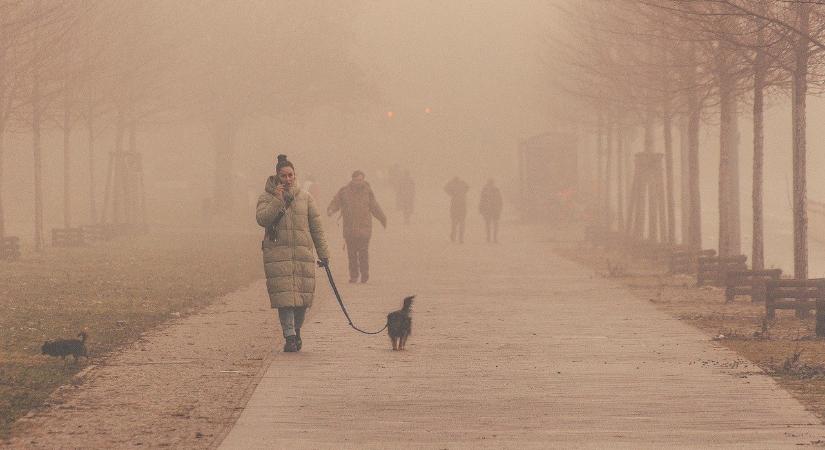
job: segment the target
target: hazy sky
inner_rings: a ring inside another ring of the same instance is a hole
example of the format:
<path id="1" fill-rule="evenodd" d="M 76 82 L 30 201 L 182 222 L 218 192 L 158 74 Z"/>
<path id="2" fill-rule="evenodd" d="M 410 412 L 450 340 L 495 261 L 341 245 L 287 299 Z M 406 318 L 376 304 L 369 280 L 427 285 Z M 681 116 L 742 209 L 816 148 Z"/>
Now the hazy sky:
<path id="1" fill-rule="evenodd" d="M 385 107 L 395 113 L 394 121 L 411 123 L 410 136 L 420 136 L 434 148 L 421 150 L 426 155 L 444 160 L 446 166 L 460 167 L 467 158 L 481 157 L 479 163 L 489 172 L 498 160 L 513 161 L 518 139 L 545 130 L 547 121 L 535 93 L 541 84 L 542 72 L 540 64 L 542 23 L 546 23 L 547 6 L 542 2 L 449 1 L 368 2 L 359 15 L 353 52 L 369 77 L 380 89 Z M 426 107 L 432 108 L 431 119 L 424 119 Z M 444 152 L 454 154 L 456 158 L 446 157 Z"/>

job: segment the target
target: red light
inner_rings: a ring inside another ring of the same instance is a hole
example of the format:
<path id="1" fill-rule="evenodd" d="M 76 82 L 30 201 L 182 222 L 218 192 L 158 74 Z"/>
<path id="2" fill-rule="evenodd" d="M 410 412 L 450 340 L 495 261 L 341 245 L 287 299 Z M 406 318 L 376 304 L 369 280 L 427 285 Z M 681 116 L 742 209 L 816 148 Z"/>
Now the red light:
<path id="1" fill-rule="evenodd" d="M 394 116 L 394 112 L 392 111 L 388 111 L 386 114 L 387 118 L 392 119 Z"/>
<path id="2" fill-rule="evenodd" d="M 432 111 L 430 107 L 426 107 L 424 110 L 424 111 L 426 114 L 430 114 Z"/>

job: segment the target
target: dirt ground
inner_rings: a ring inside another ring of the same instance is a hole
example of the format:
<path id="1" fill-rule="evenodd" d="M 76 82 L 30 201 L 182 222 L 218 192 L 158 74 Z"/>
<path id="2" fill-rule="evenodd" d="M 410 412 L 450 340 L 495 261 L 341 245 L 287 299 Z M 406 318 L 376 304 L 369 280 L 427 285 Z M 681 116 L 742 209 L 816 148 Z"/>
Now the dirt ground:
<path id="1" fill-rule="evenodd" d="M 0 439 L 7 437 L 12 423 L 27 412 L 42 405 L 54 390 L 65 384 L 68 390 L 101 372 L 98 365 L 114 352 L 140 341 L 146 331 L 166 322 L 184 318 L 208 305 L 214 300 L 247 284 L 261 275 L 256 251 L 257 240 L 252 236 L 191 230 L 187 232 L 160 231 L 149 235 L 97 243 L 79 248 L 49 248 L 42 253 L 25 252 L 21 261 L 0 263 L 0 341 Z M 75 336 L 82 330 L 89 334 L 87 345 L 90 357 L 76 363 L 42 355 L 39 348 L 45 340 Z"/>
<path id="2" fill-rule="evenodd" d="M 697 287 L 695 276 L 668 274 L 662 264 L 628 257 L 616 251 L 585 246 L 557 250 L 564 256 L 593 268 L 602 276 L 622 283 L 638 296 L 649 301 L 673 316 L 703 330 L 721 344 L 733 350 L 765 371 L 821 419 L 825 419 L 825 340 L 815 338 L 813 315 L 806 319 L 795 318 L 793 311 L 777 310 L 775 320 L 766 321 L 764 303 L 752 303 L 749 297 L 736 297 L 733 302 L 725 303 L 724 289 L 716 287 Z"/>
<path id="3" fill-rule="evenodd" d="M 275 332 L 278 328 L 276 315 L 270 310 L 264 287 L 257 284 L 224 297 L 218 302 L 188 317 L 169 321 L 159 328 L 145 334 L 135 343 L 120 350 L 103 361 L 89 367 L 50 397 L 46 403 L 18 421 L 12 428 L 12 439 L 4 443 L 11 448 L 60 448 L 63 444 L 73 448 L 80 440 L 85 448 L 112 448 L 135 447 L 158 448 L 208 448 L 219 442 L 235 419 L 275 352 L 273 347 L 282 345 Z"/>

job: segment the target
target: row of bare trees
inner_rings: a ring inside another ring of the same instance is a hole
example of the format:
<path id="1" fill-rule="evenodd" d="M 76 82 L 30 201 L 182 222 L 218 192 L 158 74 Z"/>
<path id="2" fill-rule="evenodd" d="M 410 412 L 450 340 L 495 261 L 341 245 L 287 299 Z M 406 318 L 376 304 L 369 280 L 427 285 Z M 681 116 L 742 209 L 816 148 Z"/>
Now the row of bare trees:
<path id="1" fill-rule="evenodd" d="M 565 64 L 558 64 L 557 82 L 581 105 L 579 120 L 587 120 L 598 136 L 598 190 L 603 212 L 618 204 L 618 220 L 607 216 L 607 225 L 622 231 L 628 226 L 621 212 L 627 203 L 629 170 L 628 137 L 641 131 L 644 152 L 663 152 L 665 184 L 666 232 L 661 236 L 648 229 L 648 237 L 677 245 L 677 228 L 683 245 L 698 250 L 702 245 L 702 200 L 700 196 L 700 158 L 712 157 L 700 150 L 700 128 L 707 123 L 718 124 L 718 165 L 719 255 L 738 255 L 742 250 L 740 207 L 740 115 L 749 105 L 753 121 L 752 202 L 753 215 L 752 268 L 764 268 L 764 220 L 763 201 L 765 141 L 764 137 L 765 96 L 791 95 L 793 146 L 787 150 L 793 159 L 794 273 L 797 278 L 807 278 L 806 153 L 806 97 L 825 80 L 822 69 L 825 34 L 825 2 L 802 0 L 773 1 L 767 0 L 604 0 L 560 9 L 569 25 L 553 43 L 555 53 Z M 678 158 L 674 149 L 674 131 L 680 139 Z M 675 169 L 677 158 L 681 183 L 677 186 Z M 653 138 L 659 127 L 662 139 Z M 681 223 L 676 223 L 677 207 Z"/>
<path id="2" fill-rule="evenodd" d="M 349 7 L 310 2 L 299 7 L 290 3 L 258 2 L 185 2 L 113 0 L 0 0 L 0 239 L 5 235 L 3 158 L 31 150 L 34 162 L 34 246 L 39 251 L 44 245 L 43 133 L 63 133 L 63 224 L 67 229 L 87 220 L 76 218 L 70 192 L 79 178 L 88 178 L 88 223 L 106 222 L 106 199 L 95 198 L 101 181 L 95 179 L 96 168 L 111 152 L 136 151 L 136 135 L 153 124 L 177 121 L 200 125 L 212 136 L 215 167 L 213 199 L 217 210 L 230 210 L 233 202 L 231 176 L 234 157 L 234 138 L 246 121 L 264 116 L 279 120 L 315 107 L 370 97 L 359 72 L 346 56 L 347 24 L 352 14 Z M 3 137 L 10 133 L 31 136 L 31 149 L 3 148 Z M 88 162 L 88 173 L 73 175 L 71 162 L 83 156 Z M 71 147 L 82 135 L 87 143 L 82 149 Z"/>
<path id="3" fill-rule="evenodd" d="M 82 133 L 86 136 L 89 186 L 89 221 L 96 224 L 103 216 L 96 194 L 95 165 L 100 158 L 95 151 L 95 143 L 103 130 L 114 127 L 117 138 L 114 147 L 121 148 L 129 132 L 134 135 L 137 122 L 162 96 L 163 72 L 155 71 L 149 76 L 145 72 L 168 56 L 161 53 L 147 54 L 146 49 L 159 44 L 161 37 L 145 2 L 109 2 L 85 1 L 69 2 L 38 0 L 27 2 L 4 0 L 0 3 L 0 187 L 4 187 L 2 165 L 4 158 L 26 150 L 19 148 L 6 148 L 1 144 L 9 133 L 30 136 L 33 161 L 34 207 L 34 246 L 39 251 L 44 245 L 44 220 L 43 133 L 62 133 L 63 221 L 67 228 L 77 222 L 70 193 L 74 182 L 72 163 L 79 150 L 72 147 L 74 133 Z M 2 200 L 4 192 L 0 191 L 0 237 L 5 235 L 5 211 Z"/>

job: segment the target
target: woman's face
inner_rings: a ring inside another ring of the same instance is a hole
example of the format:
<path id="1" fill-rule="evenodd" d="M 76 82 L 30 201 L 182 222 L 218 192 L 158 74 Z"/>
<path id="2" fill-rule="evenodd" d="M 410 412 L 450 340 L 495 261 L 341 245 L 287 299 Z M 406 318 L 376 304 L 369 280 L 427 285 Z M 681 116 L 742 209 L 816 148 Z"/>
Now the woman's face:
<path id="1" fill-rule="evenodd" d="M 280 183 L 288 187 L 292 187 L 295 182 L 295 173 L 293 167 L 285 166 L 280 169 L 277 174 L 279 179 Z"/>

